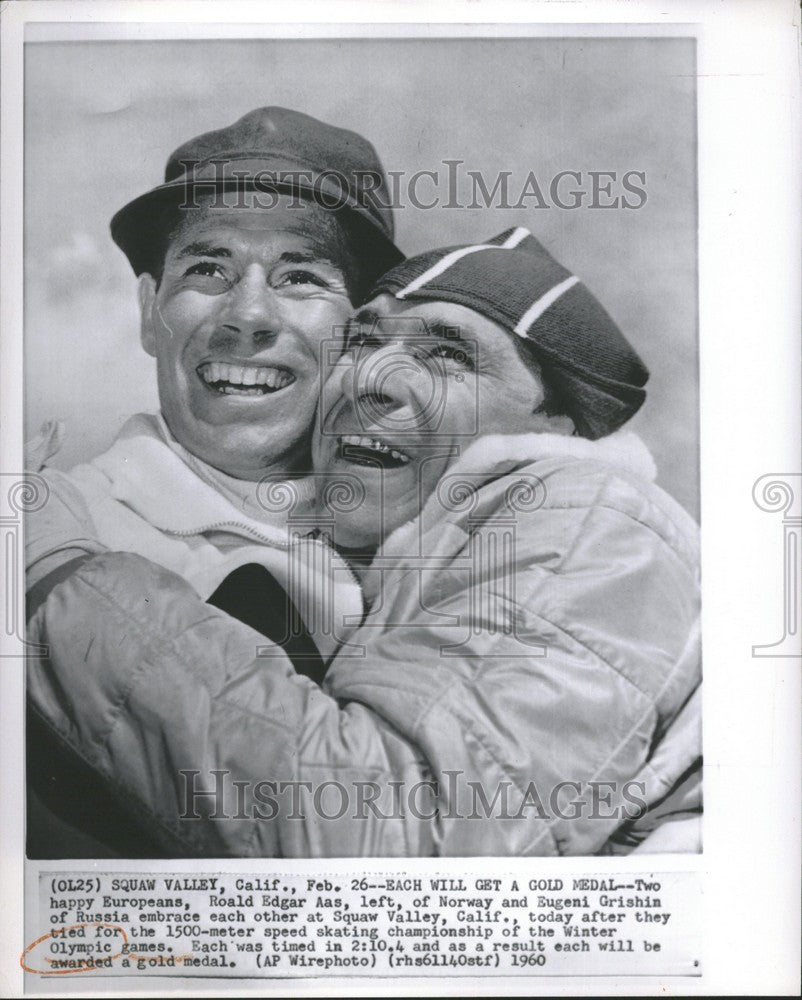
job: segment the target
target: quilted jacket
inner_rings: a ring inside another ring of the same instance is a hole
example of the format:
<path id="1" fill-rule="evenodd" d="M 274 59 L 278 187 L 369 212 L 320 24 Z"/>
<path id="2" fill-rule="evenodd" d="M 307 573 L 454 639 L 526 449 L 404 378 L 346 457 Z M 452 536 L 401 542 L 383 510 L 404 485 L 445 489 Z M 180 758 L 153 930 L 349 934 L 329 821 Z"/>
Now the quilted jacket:
<path id="1" fill-rule="evenodd" d="M 264 656 L 265 637 L 204 603 L 185 578 L 130 551 L 88 554 L 37 604 L 28 637 L 49 646 L 50 658 L 30 660 L 28 690 L 33 708 L 109 785 L 173 854 L 224 856 L 580 855 L 631 850 L 657 824 L 698 811 L 701 756 L 698 543 L 693 521 L 654 483 L 652 462 L 635 436 L 621 432 L 599 442 L 542 434 L 481 439 L 451 468 L 416 520 L 392 533 L 364 577 L 368 614 L 343 621 L 346 640 L 332 659 L 322 688 L 296 673 L 277 647 Z"/>

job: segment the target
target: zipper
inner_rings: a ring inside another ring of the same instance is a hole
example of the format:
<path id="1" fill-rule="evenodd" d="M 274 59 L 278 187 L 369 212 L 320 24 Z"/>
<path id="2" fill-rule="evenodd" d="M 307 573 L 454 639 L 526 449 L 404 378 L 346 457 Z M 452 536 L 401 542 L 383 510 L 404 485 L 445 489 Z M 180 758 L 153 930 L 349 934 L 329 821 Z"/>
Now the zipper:
<path id="1" fill-rule="evenodd" d="M 189 537 L 202 534 L 207 532 L 229 528 L 235 528 L 246 534 L 257 538 L 261 541 L 282 548 L 289 548 L 290 543 L 281 541 L 266 535 L 248 523 L 232 521 L 221 521 L 187 529 L 175 529 L 163 527 L 159 529 L 168 534 L 179 537 Z"/>

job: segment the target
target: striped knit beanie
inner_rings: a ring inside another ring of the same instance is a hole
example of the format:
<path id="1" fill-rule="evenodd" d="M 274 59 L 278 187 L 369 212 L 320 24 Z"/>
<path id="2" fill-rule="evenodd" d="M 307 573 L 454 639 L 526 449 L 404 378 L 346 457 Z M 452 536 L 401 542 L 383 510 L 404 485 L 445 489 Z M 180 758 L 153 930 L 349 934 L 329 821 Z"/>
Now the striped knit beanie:
<path id="1" fill-rule="evenodd" d="M 398 299 L 453 302 L 472 309 L 523 339 L 541 365 L 548 384 L 557 394 L 580 435 L 595 440 L 616 430 L 635 414 L 644 402 L 648 371 L 612 319 L 579 279 L 559 264 L 525 228 L 510 229 L 483 244 L 441 248 L 409 258 L 381 276 L 368 298 L 388 292 Z"/>

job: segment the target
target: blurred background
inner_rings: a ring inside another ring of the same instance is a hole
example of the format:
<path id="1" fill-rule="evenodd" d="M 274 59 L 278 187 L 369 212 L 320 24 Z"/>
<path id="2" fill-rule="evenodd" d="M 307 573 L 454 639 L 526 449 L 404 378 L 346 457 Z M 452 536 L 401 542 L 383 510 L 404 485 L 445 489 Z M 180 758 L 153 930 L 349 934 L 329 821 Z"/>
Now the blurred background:
<path id="1" fill-rule="evenodd" d="M 663 486 L 698 517 L 698 409 L 695 43 L 687 39 L 371 39 L 27 43 L 25 55 L 25 351 L 26 437 L 34 435 L 42 421 L 53 416 L 67 422 L 67 439 L 54 464 L 64 469 L 105 449 L 130 414 L 158 408 L 154 363 L 139 347 L 135 276 L 108 234 L 111 215 L 127 201 L 161 182 L 166 159 L 175 147 L 196 134 L 227 125 L 259 105 L 283 105 L 360 132 L 374 144 L 388 171 L 435 170 L 440 187 L 422 178 L 417 193 L 426 202 L 439 193 L 442 206 L 425 211 L 410 204 L 404 181 L 396 217 L 398 245 L 408 254 L 443 244 L 479 241 L 512 226 L 525 225 L 597 295 L 652 370 L 647 403 L 631 424 L 653 451 Z M 446 160 L 461 160 L 457 198 L 470 203 L 469 170 L 482 172 L 491 190 L 498 173 L 509 171 L 509 203 L 515 203 L 532 171 L 544 195 L 545 206 L 530 197 L 523 208 L 446 208 Z M 646 202 L 638 209 L 592 207 L 590 171 L 615 171 L 618 179 L 596 204 L 624 194 L 635 205 L 641 200 L 620 187 L 623 173 L 645 172 Z M 585 191 L 580 207 L 561 210 L 549 195 L 549 184 L 560 171 L 577 171 L 583 180 L 563 179 L 559 188 L 567 205 L 572 190 Z"/>

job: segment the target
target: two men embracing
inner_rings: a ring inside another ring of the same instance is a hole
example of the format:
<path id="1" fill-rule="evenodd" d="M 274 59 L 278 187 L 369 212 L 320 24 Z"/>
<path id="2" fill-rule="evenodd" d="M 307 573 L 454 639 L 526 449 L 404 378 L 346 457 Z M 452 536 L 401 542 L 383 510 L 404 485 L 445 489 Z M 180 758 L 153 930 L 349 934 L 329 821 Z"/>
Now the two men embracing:
<path id="1" fill-rule="evenodd" d="M 112 220 L 112 234 L 139 276 L 143 347 L 156 358 L 161 412 L 131 418 L 108 452 L 66 474 L 44 468 L 51 499 L 26 525 L 29 637 L 49 651 L 29 664 L 29 853 L 33 856 L 310 856 L 549 855 L 697 849 L 701 788 L 698 544 L 694 524 L 654 482 L 654 464 L 640 440 L 622 428 L 645 400 L 645 366 L 594 296 L 521 226 L 474 245 L 437 248 L 406 260 L 395 246 L 382 165 L 364 138 L 290 110 L 261 107 L 226 128 L 191 139 L 169 158 L 164 184 L 127 205 Z M 40 470 L 59 443 L 53 426 L 31 448 L 31 468 Z M 69 810 L 79 779 L 90 791 L 80 816 Z"/>

